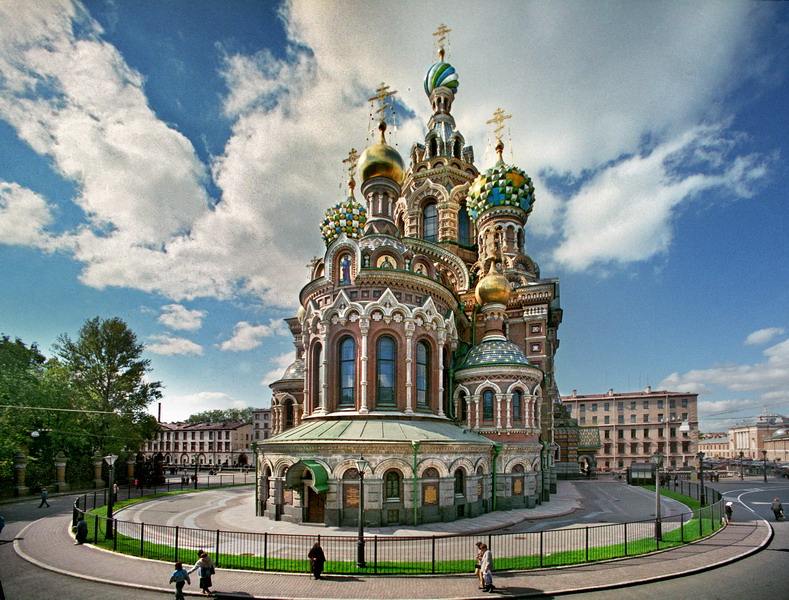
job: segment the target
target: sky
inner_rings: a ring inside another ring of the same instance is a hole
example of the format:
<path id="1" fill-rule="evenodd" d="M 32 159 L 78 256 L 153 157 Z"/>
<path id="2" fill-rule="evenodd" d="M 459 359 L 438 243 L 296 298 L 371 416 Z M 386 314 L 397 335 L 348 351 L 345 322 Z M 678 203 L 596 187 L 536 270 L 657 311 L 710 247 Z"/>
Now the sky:
<path id="1" fill-rule="evenodd" d="M 441 23 L 451 29 L 446 58 L 458 71 L 460 84 L 452 112 L 482 171 L 495 163 L 488 120 L 499 106 L 513 117 L 506 122 L 504 157 L 534 179 L 537 200 L 525 231 L 527 251 L 540 265 L 542 276 L 560 279 L 563 314 L 555 374 L 562 395 L 636 391 L 646 387 L 698 393 L 701 431 L 724 431 L 738 420 L 767 412 L 789 415 L 789 169 L 789 7 L 786 3 L 562 1 L 506 2 L 263 1 L 3 0 L 0 14 L 0 333 L 37 345 L 47 356 L 60 333 L 73 337 L 89 317 L 121 317 L 145 345 L 153 379 L 163 382 L 162 420 L 178 420 L 205 409 L 270 405 L 270 387 L 294 358 L 294 346 L 283 319 L 294 316 L 310 258 L 325 251 L 318 227 L 325 209 L 346 196 L 344 158 L 372 142 L 369 97 L 383 80 L 397 91 L 397 130 L 389 140 L 406 159 L 413 143 L 423 140 L 431 110 L 421 82 L 438 53 L 433 33 Z"/>

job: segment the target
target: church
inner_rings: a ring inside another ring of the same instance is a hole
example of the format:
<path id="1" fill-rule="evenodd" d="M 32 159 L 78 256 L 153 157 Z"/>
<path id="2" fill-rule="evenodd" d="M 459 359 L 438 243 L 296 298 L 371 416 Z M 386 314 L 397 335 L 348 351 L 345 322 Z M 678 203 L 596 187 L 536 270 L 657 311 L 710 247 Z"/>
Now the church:
<path id="1" fill-rule="evenodd" d="M 394 105 L 386 85 L 378 89 L 379 113 L 378 142 L 349 157 L 356 165 L 349 182 L 347 199 L 328 209 L 320 230 L 326 246 L 324 257 L 312 261 L 310 281 L 300 291 L 298 315 L 287 320 L 296 350 L 296 360 L 273 385 L 271 438 L 256 443 L 256 514 L 273 519 L 334 525 L 358 525 L 361 501 L 366 526 L 413 525 L 474 517 L 491 511 L 535 507 L 556 491 L 558 446 L 554 439 L 554 415 L 561 402 L 554 378 L 554 356 L 560 343 L 556 334 L 562 319 L 558 280 L 542 278 L 537 263 L 525 253 L 526 223 L 535 203 L 535 189 L 527 173 L 503 160 L 502 123 L 508 117 L 500 108 L 489 122 L 496 125 L 498 162 L 481 173 L 474 163 L 474 151 L 457 128 L 451 109 L 458 93 L 459 75 L 445 59 L 442 35 L 438 62 L 428 68 L 423 87 L 432 109 L 425 138 L 412 145 L 408 166 L 386 139 L 386 114 Z"/>

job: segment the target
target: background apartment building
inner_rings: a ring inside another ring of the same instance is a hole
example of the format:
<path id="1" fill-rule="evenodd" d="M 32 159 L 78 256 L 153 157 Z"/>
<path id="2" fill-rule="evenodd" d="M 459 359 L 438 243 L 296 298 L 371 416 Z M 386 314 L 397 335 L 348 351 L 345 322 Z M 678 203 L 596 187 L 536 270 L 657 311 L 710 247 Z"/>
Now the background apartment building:
<path id="1" fill-rule="evenodd" d="M 177 422 L 175 423 L 159 423 L 162 429 L 153 440 L 146 443 L 143 452 L 148 456 L 158 453 L 163 455 L 165 465 L 183 466 L 197 464 L 205 466 L 244 466 L 252 464 L 251 446 L 253 429 L 251 423 L 231 422 L 213 423 L 193 423 Z"/>
<path id="2" fill-rule="evenodd" d="M 253 438 L 254 441 L 264 440 L 269 438 L 271 434 L 271 420 L 272 408 L 267 408 L 265 409 L 257 409 L 252 412 Z"/>
<path id="3" fill-rule="evenodd" d="M 698 434 L 697 394 L 688 394 L 665 391 L 654 391 L 648 387 L 641 392 L 625 393 L 615 393 L 611 390 L 601 395 L 578 395 L 574 389 L 572 395 L 561 397 L 564 403 L 581 426 L 597 426 L 600 431 L 601 447 L 596 456 L 597 470 L 619 469 L 626 468 L 636 462 L 647 462 L 655 452 L 664 454 L 664 467 L 681 467 L 697 464 Z"/>

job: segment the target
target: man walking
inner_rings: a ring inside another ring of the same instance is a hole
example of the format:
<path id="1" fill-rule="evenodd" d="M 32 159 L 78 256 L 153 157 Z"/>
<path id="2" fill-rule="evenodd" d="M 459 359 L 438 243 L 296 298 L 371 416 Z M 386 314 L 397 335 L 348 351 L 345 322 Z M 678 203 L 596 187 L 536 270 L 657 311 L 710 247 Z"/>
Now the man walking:
<path id="1" fill-rule="evenodd" d="M 783 520 L 783 509 L 782 504 L 776 496 L 771 505 L 771 509 L 775 516 L 776 521 Z"/>
<path id="2" fill-rule="evenodd" d="M 49 503 L 48 502 L 48 492 L 46 488 L 42 488 L 41 494 L 40 495 L 41 501 L 38 507 L 38 508 L 42 508 L 45 504 L 47 506 L 45 507 L 50 507 Z"/>

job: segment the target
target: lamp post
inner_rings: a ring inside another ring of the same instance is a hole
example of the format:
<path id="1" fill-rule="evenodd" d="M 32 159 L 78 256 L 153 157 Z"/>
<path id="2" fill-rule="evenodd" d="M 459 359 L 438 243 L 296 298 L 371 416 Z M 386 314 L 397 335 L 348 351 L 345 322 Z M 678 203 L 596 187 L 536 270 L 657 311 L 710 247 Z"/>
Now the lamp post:
<path id="1" fill-rule="evenodd" d="M 198 459 L 199 458 L 195 457 L 194 462 L 195 467 L 194 478 L 194 489 L 197 490 L 198 488 Z"/>
<path id="2" fill-rule="evenodd" d="M 700 502 L 701 506 L 705 506 L 705 494 L 703 464 L 703 460 L 705 456 L 704 452 L 700 452 L 696 455 L 699 461 L 699 475 L 701 484 L 700 491 Z"/>
<path id="3" fill-rule="evenodd" d="M 113 518 L 114 492 L 114 464 L 119 456 L 111 454 L 104 457 L 104 461 L 109 465 L 109 483 L 108 494 L 107 515 L 107 519 L 105 531 L 105 539 L 113 539 L 113 527 L 114 523 Z"/>
<path id="4" fill-rule="evenodd" d="M 764 483 L 767 483 L 767 463 L 766 458 L 767 454 L 767 450 L 762 450 L 763 458 L 763 467 Z"/>
<path id="5" fill-rule="evenodd" d="M 358 528 L 357 557 L 357 568 L 366 568 L 365 553 L 364 528 L 364 473 L 369 463 L 361 456 L 356 460 L 356 464 L 360 482 L 359 491 L 359 497 L 358 501 L 359 505 Z"/>
<path id="6" fill-rule="evenodd" d="M 657 543 L 662 540 L 661 510 L 660 499 L 660 469 L 663 459 L 663 455 L 660 453 L 656 453 L 652 455 L 651 459 L 655 466 L 655 488 L 656 492 L 655 503 L 656 510 L 655 531 L 655 539 Z"/>
<path id="7" fill-rule="evenodd" d="M 740 479 L 743 480 L 744 478 L 744 469 L 743 464 L 744 452 L 740 450 L 739 454 L 740 462 Z"/>

